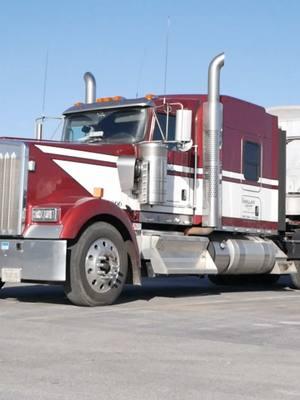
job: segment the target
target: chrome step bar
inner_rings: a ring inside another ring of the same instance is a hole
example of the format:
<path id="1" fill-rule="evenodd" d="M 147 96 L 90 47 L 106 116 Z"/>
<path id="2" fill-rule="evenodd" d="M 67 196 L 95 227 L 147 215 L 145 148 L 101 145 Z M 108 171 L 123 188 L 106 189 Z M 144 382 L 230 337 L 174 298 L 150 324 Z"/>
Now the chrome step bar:
<path id="1" fill-rule="evenodd" d="M 181 275 L 188 274 L 192 275 L 217 274 L 217 269 L 207 249 L 210 240 L 206 237 L 194 236 L 185 236 L 182 234 L 173 234 L 168 232 L 148 231 L 143 231 L 139 239 L 139 243 L 141 250 L 143 259 L 150 261 L 154 275 Z"/>

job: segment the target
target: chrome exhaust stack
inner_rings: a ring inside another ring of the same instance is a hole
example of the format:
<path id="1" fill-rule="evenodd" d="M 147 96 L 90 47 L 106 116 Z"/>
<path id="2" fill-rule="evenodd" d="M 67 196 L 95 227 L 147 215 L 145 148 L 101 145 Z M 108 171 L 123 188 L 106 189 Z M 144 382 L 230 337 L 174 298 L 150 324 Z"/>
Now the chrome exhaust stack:
<path id="1" fill-rule="evenodd" d="M 35 136 L 36 140 L 42 140 L 43 138 L 43 126 L 45 117 L 38 117 L 40 118 L 36 118 L 35 123 Z"/>
<path id="2" fill-rule="evenodd" d="M 224 66 L 225 54 L 221 53 L 214 58 L 209 65 L 208 76 L 208 101 L 203 106 L 203 173 L 204 177 L 203 184 L 203 226 L 217 228 L 221 228 L 221 172 L 220 149 L 222 141 L 223 107 L 220 101 L 220 69 Z"/>
<path id="3" fill-rule="evenodd" d="M 85 103 L 92 103 L 96 102 L 96 82 L 95 78 L 93 74 L 89 72 L 86 72 L 84 75 L 85 87 Z"/>

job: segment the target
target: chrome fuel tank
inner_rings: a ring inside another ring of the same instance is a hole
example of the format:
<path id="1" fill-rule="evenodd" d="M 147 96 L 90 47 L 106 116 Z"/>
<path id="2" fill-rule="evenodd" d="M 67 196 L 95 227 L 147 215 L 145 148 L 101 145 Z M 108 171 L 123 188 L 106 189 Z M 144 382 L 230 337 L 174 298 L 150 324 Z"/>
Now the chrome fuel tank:
<path id="1" fill-rule="evenodd" d="M 270 272 L 274 266 L 276 261 L 276 247 L 272 241 L 257 237 L 248 236 L 241 239 L 230 239 L 220 242 L 212 241 L 209 246 L 209 251 L 217 267 L 219 273 L 224 274 L 262 274 Z"/>

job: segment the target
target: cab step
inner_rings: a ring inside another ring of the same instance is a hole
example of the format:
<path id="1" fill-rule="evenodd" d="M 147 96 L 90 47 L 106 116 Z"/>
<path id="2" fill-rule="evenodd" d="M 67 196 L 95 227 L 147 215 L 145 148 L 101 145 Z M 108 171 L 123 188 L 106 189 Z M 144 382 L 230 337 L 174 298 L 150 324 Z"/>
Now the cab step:
<path id="1" fill-rule="evenodd" d="M 143 259 L 151 262 L 152 271 L 156 275 L 192 275 L 217 274 L 217 269 L 207 250 L 209 242 L 208 237 L 196 236 L 186 236 L 182 233 L 174 233 L 155 231 L 142 231 L 139 241 Z"/>

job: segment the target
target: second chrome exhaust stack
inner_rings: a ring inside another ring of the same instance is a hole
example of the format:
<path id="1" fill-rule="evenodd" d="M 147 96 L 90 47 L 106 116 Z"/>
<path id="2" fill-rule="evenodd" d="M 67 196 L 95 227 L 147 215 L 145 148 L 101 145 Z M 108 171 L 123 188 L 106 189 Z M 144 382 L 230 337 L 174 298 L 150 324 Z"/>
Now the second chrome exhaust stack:
<path id="1" fill-rule="evenodd" d="M 203 186 L 203 226 L 215 228 L 219 228 L 221 224 L 221 172 L 220 151 L 223 120 L 223 107 L 220 101 L 220 69 L 224 66 L 225 54 L 221 53 L 212 60 L 209 66 L 208 75 L 208 101 L 203 106 L 203 173 L 204 177 Z"/>
<path id="2" fill-rule="evenodd" d="M 84 74 L 85 88 L 85 103 L 92 103 L 96 102 L 96 81 L 94 76 L 91 72 L 87 72 Z"/>

